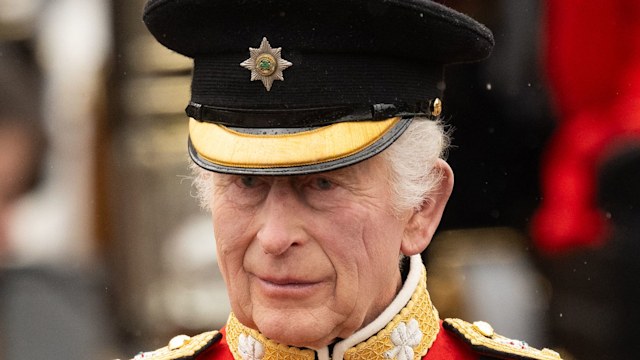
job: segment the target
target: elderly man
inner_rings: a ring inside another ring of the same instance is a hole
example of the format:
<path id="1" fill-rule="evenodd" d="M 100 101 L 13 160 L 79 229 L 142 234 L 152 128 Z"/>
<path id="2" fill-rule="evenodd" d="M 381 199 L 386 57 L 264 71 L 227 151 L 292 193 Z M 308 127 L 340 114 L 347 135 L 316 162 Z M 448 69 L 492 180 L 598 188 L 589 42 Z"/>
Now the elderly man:
<path id="1" fill-rule="evenodd" d="M 419 254 L 427 247 L 437 227 L 453 186 L 453 171 L 441 157 L 449 144 L 446 130 L 440 119 L 444 65 L 488 57 L 494 41 L 489 30 L 466 16 L 429 0 L 150 0 L 145 8 L 144 20 L 151 33 L 166 47 L 194 59 L 192 96 L 186 110 L 189 117 L 189 152 L 197 168 L 197 182 L 203 202 L 211 211 L 220 266 L 228 290 L 232 312 L 224 329 L 191 337 L 177 336 L 165 348 L 137 355 L 136 359 L 473 359 L 477 358 L 560 359 L 551 349 L 538 350 L 496 334 L 487 323 L 469 323 L 456 319 L 440 320 L 426 289 L 426 273 Z"/>

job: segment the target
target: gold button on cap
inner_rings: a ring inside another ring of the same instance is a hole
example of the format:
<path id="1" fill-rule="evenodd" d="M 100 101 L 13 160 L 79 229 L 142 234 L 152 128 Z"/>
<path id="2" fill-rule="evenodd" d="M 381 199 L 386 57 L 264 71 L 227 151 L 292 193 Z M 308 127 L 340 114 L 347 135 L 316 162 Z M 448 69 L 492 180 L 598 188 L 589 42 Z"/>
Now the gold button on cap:
<path id="1" fill-rule="evenodd" d="M 191 337 L 186 335 L 179 335 L 174 337 L 169 341 L 168 348 L 170 350 L 176 350 L 181 348 L 185 345 L 189 343 L 191 339 Z"/>
<path id="2" fill-rule="evenodd" d="M 442 112 L 442 101 L 438 98 L 436 98 L 430 102 L 430 111 L 432 116 L 439 116 Z"/>
<path id="3" fill-rule="evenodd" d="M 473 328 L 478 332 L 484 336 L 489 338 L 493 337 L 495 333 L 494 330 L 490 324 L 486 322 L 482 321 L 477 321 L 473 323 Z"/>

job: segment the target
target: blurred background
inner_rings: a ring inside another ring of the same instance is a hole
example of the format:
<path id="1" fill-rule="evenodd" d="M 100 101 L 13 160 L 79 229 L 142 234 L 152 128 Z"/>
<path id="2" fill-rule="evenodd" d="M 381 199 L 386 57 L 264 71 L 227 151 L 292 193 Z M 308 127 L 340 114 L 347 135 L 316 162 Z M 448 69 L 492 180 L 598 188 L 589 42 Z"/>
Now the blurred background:
<path id="1" fill-rule="evenodd" d="M 140 21 L 144 0 L 0 0 L 0 359 L 122 359 L 162 346 L 178 332 L 191 335 L 222 326 L 229 311 L 223 282 L 218 272 L 210 222 L 193 197 L 186 147 L 187 127 L 183 110 L 189 99 L 191 61 L 156 44 Z M 531 346 L 555 348 L 567 359 L 636 359 L 640 290 L 640 4 L 635 0 L 519 0 L 446 0 L 447 5 L 474 16 L 493 30 L 497 41 L 493 56 L 483 63 L 449 66 L 443 115 L 454 129 L 454 145 L 448 156 L 457 178 L 454 193 L 438 234 L 424 256 L 429 272 L 429 287 L 441 316 L 490 321 L 499 333 L 528 341 Z"/>

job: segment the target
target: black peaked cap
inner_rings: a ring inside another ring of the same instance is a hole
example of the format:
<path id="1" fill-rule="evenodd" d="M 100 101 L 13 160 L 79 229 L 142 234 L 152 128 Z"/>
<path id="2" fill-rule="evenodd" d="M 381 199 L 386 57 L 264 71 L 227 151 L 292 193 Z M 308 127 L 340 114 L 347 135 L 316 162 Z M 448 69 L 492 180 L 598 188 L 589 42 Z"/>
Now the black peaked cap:
<path id="1" fill-rule="evenodd" d="M 494 44 L 492 33 L 484 26 L 469 17 L 435 2 L 424 0 L 149 0 L 144 9 L 143 20 L 154 37 L 167 48 L 194 59 L 191 100 L 187 107 L 187 115 L 196 120 L 238 129 L 254 129 L 256 135 L 265 129 L 302 128 L 316 127 L 342 122 L 383 120 L 398 116 L 408 118 L 418 115 L 429 115 L 432 100 L 442 97 L 444 65 L 481 60 L 489 55 Z M 249 48 L 258 48 L 266 42 L 273 49 L 282 48 L 279 54 L 290 66 L 280 66 L 282 78 L 275 76 L 268 85 L 251 80 L 252 72 L 240 65 L 249 58 Z M 339 160 L 336 165 L 342 166 L 378 153 L 396 139 L 406 127 L 405 123 L 387 134 L 388 142 L 378 144 L 360 154 L 339 155 L 353 160 Z M 227 171 L 224 165 L 206 167 L 215 171 Z M 192 146 L 190 150 L 196 163 L 199 151 Z"/>
<path id="2" fill-rule="evenodd" d="M 435 2 L 423 0 L 325 0 L 315 1 L 293 0 L 149 0 L 144 11 L 144 21 L 151 32 L 161 44 L 181 54 L 195 59 L 192 100 L 197 104 L 236 108 L 315 108 L 321 105 L 355 103 L 395 103 L 397 98 L 412 103 L 439 95 L 438 83 L 442 77 L 442 66 L 446 64 L 479 60 L 489 55 L 494 43 L 491 32 L 473 19 Z M 246 82 L 247 71 L 237 65 L 248 57 L 248 47 L 257 48 L 264 36 L 275 47 L 282 47 L 282 56 L 294 64 L 284 72 L 285 82 L 275 81 L 271 92 L 264 92 L 259 83 Z"/>

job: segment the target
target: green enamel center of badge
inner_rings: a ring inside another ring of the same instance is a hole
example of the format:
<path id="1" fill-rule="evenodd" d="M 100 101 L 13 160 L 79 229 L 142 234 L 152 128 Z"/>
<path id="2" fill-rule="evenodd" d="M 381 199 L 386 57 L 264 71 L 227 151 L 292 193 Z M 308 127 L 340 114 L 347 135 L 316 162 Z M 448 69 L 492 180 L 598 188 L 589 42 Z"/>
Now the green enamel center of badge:
<path id="1" fill-rule="evenodd" d="M 257 57 L 256 62 L 256 70 L 263 76 L 269 76 L 273 74 L 276 70 L 276 66 L 277 64 L 276 60 L 272 55 L 268 54 L 262 54 Z"/>
<path id="2" fill-rule="evenodd" d="M 270 70 L 272 65 L 270 61 L 266 59 L 262 59 L 260 62 L 259 66 L 261 70 L 265 71 L 269 71 Z"/>

